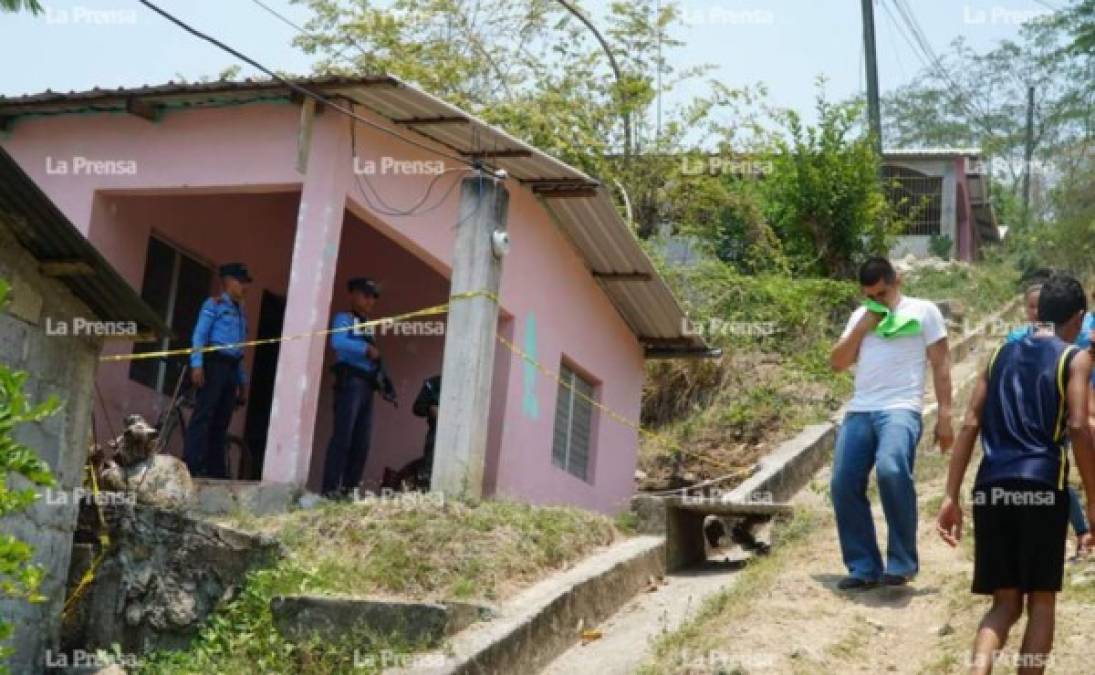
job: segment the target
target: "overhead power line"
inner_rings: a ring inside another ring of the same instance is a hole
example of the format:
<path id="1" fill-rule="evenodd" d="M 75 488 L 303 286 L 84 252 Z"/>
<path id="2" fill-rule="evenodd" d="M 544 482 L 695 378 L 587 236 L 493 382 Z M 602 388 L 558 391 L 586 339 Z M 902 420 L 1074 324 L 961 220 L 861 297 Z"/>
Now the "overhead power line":
<path id="1" fill-rule="evenodd" d="M 926 68 L 935 73 L 953 92 L 957 101 L 973 121 L 990 134 L 994 131 L 985 123 L 983 118 L 990 114 L 986 111 L 980 111 L 971 103 L 972 99 L 966 91 L 953 79 L 932 47 L 912 10 L 904 0 L 892 0 L 895 8 L 908 31 L 901 31 L 907 42 L 910 35 L 912 39 L 909 46 L 914 46 L 914 52 L 921 54 L 927 59 Z"/>
<path id="2" fill-rule="evenodd" d="M 194 36 L 206 41 L 253 67 L 295 92 L 318 102 L 329 108 L 376 130 L 416 147 L 471 167 L 477 167 L 477 163 L 463 157 L 442 151 L 430 145 L 405 136 L 361 116 L 321 94 L 279 75 L 269 68 L 222 42 L 198 30 L 147 0 L 137 0 L 143 5 Z"/>

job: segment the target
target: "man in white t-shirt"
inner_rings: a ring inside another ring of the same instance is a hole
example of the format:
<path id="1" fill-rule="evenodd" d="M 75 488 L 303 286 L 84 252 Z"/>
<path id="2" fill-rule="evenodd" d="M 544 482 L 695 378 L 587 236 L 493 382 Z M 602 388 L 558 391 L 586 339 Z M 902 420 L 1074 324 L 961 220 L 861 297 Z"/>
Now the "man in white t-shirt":
<path id="1" fill-rule="evenodd" d="M 895 586 L 906 584 L 918 571 L 917 536 L 917 502 L 913 474 L 916 449 L 923 428 L 921 419 L 926 365 L 930 363 L 939 411 L 934 437 L 944 453 L 953 442 L 949 348 L 943 316 L 933 302 L 901 295 L 899 278 L 889 260 L 871 257 L 859 269 L 859 281 L 868 303 L 853 312 L 843 333 L 831 352 L 831 365 L 837 372 L 856 365 L 854 395 L 837 437 L 832 474 L 831 491 L 843 559 L 849 575 L 837 584 L 841 590 L 869 588 L 880 584 Z M 887 558 L 883 567 L 867 492 L 871 468 L 876 468 L 879 494 L 888 528 Z"/>

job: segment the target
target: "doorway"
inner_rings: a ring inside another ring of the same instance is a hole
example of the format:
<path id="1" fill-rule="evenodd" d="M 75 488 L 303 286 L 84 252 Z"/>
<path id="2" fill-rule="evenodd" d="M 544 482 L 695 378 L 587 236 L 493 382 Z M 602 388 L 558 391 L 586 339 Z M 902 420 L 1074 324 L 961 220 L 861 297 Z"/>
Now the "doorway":
<path id="1" fill-rule="evenodd" d="M 279 342 L 256 346 L 250 382 L 249 399 L 244 433 L 252 458 L 246 479 L 257 480 L 261 479 L 274 391 L 275 378 L 279 352 Z M 282 333 L 287 298 L 263 290 L 256 336 L 259 340 L 277 337 Z"/>

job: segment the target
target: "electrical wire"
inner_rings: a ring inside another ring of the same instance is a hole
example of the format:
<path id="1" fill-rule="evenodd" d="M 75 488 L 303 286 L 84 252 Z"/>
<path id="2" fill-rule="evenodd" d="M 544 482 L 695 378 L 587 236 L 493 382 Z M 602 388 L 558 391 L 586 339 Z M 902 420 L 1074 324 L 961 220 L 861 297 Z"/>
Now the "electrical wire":
<path id="1" fill-rule="evenodd" d="M 431 180 L 420 199 L 415 202 L 413 206 L 403 209 L 391 206 L 385 202 L 379 190 L 369 181 L 367 176 L 356 171 L 356 166 L 354 172 L 355 181 L 363 199 L 372 210 L 383 215 L 403 217 L 423 215 L 437 209 L 445 202 L 458 180 L 453 181 L 436 204 L 426 209 L 418 210 L 428 198 L 435 186 L 442 176 L 453 172 L 470 173 L 473 169 L 461 168 L 448 168 L 436 174 Z M 351 156 L 355 163 L 358 158 L 356 136 L 356 127 L 351 119 Z M 380 205 L 374 204 L 362 185 L 362 181 L 370 187 Z"/>
<path id="2" fill-rule="evenodd" d="M 138 2 L 194 36 L 206 41 L 257 69 L 297 93 L 312 99 L 334 110 L 376 130 L 419 148 L 473 168 L 478 168 L 478 163 L 456 155 L 442 151 L 425 143 L 414 140 L 363 117 L 322 95 L 279 75 L 265 66 L 224 43 L 198 30 L 147 0 L 138 0 Z"/>
<path id="3" fill-rule="evenodd" d="M 967 92 L 953 80 L 939 59 L 919 24 L 911 8 L 902 0 L 892 0 L 894 6 L 908 30 L 908 34 L 902 33 L 906 38 L 911 35 L 920 51 L 928 60 L 927 67 L 944 81 L 955 95 L 957 101 L 971 118 L 987 132 L 992 133 L 992 129 L 984 123 L 983 117 L 987 116 L 987 112 L 977 110 L 970 102 L 970 98 Z"/>

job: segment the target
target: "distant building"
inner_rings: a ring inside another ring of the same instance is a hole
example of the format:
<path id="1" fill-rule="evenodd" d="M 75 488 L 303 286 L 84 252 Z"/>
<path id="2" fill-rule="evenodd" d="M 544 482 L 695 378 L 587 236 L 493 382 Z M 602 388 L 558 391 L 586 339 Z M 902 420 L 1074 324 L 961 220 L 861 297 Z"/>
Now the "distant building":
<path id="1" fill-rule="evenodd" d="M 895 258 L 910 254 L 919 257 L 931 256 L 937 247 L 949 249 L 947 257 L 967 261 L 976 260 L 986 243 L 999 242 L 1002 238 L 990 199 L 990 176 L 984 169 L 979 149 L 958 148 L 894 149 L 883 152 L 882 175 L 887 181 L 887 196 L 909 223 L 890 253 Z"/>

